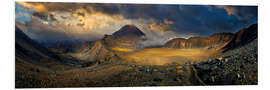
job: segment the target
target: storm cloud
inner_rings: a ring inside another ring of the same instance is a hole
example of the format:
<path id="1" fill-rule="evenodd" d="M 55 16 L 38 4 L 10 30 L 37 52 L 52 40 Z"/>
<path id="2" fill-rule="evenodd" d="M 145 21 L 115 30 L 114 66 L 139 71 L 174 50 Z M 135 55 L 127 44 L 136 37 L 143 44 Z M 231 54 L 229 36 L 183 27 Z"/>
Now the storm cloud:
<path id="1" fill-rule="evenodd" d="M 145 33 L 148 39 L 144 44 L 153 45 L 163 44 L 170 39 L 179 37 L 186 38 L 194 36 L 208 36 L 214 33 L 225 32 L 234 32 L 238 31 L 242 28 L 247 27 L 251 24 L 257 23 L 258 15 L 257 6 L 226 6 L 204 5 L 189 5 L 145 4 L 121 4 L 99 3 L 68 3 L 30 2 L 32 3 L 24 2 L 16 2 L 16 20 L 22 23 L 26 23 L 26 27 L 29 28 L 28 34 L 33 38 L 37 40 L 45 40 L 58 39 L 60 40 L 73 38 L 87 40 L 96 40 L 102 38 L 104 34 L 111 34 L 127 24 L 135 25 Z M 47 39 L 46 36 L 57 37 L 55 38 Z M 31 19 L 35 18 L 35 20 Z"/>

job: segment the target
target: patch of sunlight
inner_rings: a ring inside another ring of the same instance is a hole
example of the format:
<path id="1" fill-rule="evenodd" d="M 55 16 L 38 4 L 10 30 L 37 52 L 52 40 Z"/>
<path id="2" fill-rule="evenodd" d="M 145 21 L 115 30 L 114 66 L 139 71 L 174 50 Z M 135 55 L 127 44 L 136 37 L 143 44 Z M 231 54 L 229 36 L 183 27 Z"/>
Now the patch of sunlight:
<path id="1" fill-rule="evenodd" d="M 197 49 L 180 49 L 162 48 L 149 48 L 145 49 L 131 53 L 122 57 L 125 60 L 130 61 L 134 61 L 137 63 L 151 65 L 165 65 L 171 63 L 175 63 L 184 64 L 188 62 L 198 62 L 202 61 L 207 60 L 213 56 L 211 55 L 215 55 L 215 50 L 208 50 L 199 48 Z"/>
<path id="2" fill-rule="evenodd" d="M 111 49 L 115 51 L 128 52 L 132 52 L 134 50 L 132 49 L 126 48 L 114 47 Z"/>

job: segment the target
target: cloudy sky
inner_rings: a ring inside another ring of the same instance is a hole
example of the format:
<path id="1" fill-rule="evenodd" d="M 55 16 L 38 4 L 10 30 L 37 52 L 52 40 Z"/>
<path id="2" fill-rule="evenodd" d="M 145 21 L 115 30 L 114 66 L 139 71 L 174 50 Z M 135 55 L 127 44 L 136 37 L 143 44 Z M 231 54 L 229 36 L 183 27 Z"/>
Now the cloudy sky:
<path id="1" fill-rule="evenodd" d="M 179 37 L 186 38 L 196 36 L 208 36 L 214 33 L 225 32 L 236 32 L 243 28 L 247 27 L 251 24 L 257 23 L 258 15 L 257 16 L 258 11 L 256 6 L 224 6 L 202 5 L 181 5 L 139 4 L 120 4 L 98 3 L 52 3 L 16 2 L 15 7 L 15 17 L 16 23 L 22 24 L 25 28 L 24 32 L 30 37 L 35 40 L 43 41 L 66 40 L 96 40 L 102 38 L 104 34 L 111 34 L 125 25 L 130 24 L 136 26 L 145 33 L 148 39 L 145 43 L 150 45 L 155 44 L 161 44 L 173 38 Z"/>

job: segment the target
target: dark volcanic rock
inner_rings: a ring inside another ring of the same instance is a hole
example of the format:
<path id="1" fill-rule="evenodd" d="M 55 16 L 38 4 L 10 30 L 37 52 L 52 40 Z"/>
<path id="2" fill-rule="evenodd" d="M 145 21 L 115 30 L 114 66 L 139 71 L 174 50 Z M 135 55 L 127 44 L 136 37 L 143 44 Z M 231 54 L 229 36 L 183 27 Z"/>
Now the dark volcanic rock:
<path id="1" fill-rule="evenodd" d="M 125 26 L 121 28 L 121 29 L 114 33 L 113 32 L 113 36 L 120 37 L 140 37 L 145 36 L 145 34 L 135 26 L 131 25 L 125 25 Z"/>

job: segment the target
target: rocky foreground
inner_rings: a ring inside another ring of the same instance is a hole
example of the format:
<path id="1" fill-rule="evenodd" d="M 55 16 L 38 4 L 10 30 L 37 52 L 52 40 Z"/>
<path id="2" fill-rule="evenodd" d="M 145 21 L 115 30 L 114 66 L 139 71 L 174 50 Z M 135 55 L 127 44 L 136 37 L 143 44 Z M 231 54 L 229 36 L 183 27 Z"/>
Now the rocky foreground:
<path id="1" fill-rule="evenodd" d="M 198 73 L 197 74 L 205 84 L 210 85 L 257 85 L 258 83 L 258 50 L 258 43 L 257 39 L 244 46 L 227 52 L 218 58 L 213 59 L 208 62 L 204 62 L 197 64 L 191 65 L 194 66 Z"/>
<path id="2" fill-rule="evenodd" d="M 219 57 L 213 58 L 206 62 L 196 63 L 176 64 L 172 64 L 160 66 L 154 66 L 138 65 L 134 63 L 123 62 L 123 60 L 113 60 L 113 62 L 109 62 L 82 68 L 77 68 L 58 70 L 56 71 L 50 70 L 40 67 L 28 65 L 29 66 L 20 66 L 20 64 L 16 64 L 16 88 L 29 87 L 109 87 L 118 86 L 122 87 L 131 86 L 166 86 L 199 85 L 257 85 L 258 81 L 257 46 L 257 40 L 255 40 L 250 43 L 244 46 L 228 51 L 223 55 Z"/>
<path id="3" fill-rule="evenodd" d="M 173 46 L 171 47 L 160 47 L 153 50 L 153 48 L 142 48 L 139 42 L 145 39 L 144 34 L 139 29 L 134 26 L 127 25 L 112 35 L 107 35 L 102 39 L 88 44 L 73 54 L 63 53 L 62 55 L 40 45 L 22 32 L 16 27 L 15 76 L 15 84 L 16 88 L 28 88 L 49 87 L 53 88 L 58 87 L 116 87 L 139 86 L 179 86 L 202 85 L 258 85 L 258 60 L 257 53 L 258 55 L 257 23 L 248 28 L 241 30 L 233 35 L 229 34 L 218 34 L 211 36 L 208 38 L 193 38 L 185 40 L 180 39 L 176 39 L 166 45 Z M 147 61 L 152 61 L 149 63 L 141 63 Z M 201 49 L 197 47 L 202 45 Z M 213 53 L 209 52 L 214 49 Z"/>

